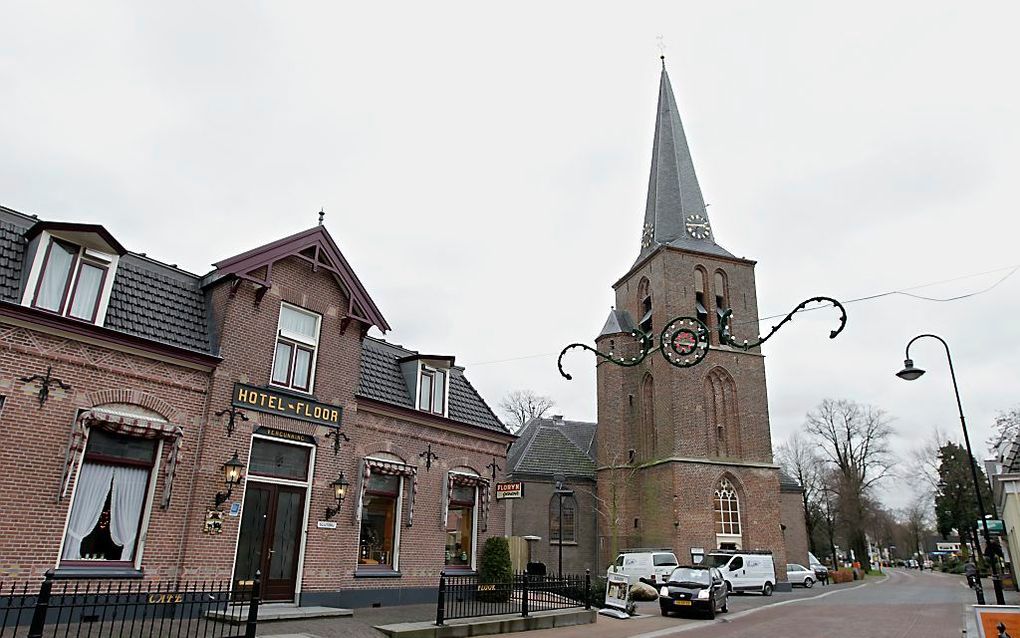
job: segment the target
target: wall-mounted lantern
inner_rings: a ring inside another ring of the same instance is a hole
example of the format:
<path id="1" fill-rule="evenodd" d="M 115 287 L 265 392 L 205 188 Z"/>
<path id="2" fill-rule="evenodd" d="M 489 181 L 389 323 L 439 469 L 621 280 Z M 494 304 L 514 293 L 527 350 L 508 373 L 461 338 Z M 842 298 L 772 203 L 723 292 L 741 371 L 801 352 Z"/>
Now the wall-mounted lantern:
<path id="1" fill-rule="evenodd" d="M 337 502 L 337 508 L 328 507 L 325 512 L 325 520 L 329 520 L 339 512 L 343 502 L 345 500 L 350 483 L 347 481 L 343 472 L 341 472 L 338 478 L 330 484 L 333 489 L 333 495 Z"/>
<path id="2" fill-rule="evenodd" d="M 215 497 L 215 507 L 218 508 L 231 497 L 233 487 L 242 481 L 242 473 L 244 469 L 244 464 L 240 462 L 237 451 L 235 451 L 231 459 L 224 463 L 223 468 L 227 490 L 226 492 L 218 492 Z"/>

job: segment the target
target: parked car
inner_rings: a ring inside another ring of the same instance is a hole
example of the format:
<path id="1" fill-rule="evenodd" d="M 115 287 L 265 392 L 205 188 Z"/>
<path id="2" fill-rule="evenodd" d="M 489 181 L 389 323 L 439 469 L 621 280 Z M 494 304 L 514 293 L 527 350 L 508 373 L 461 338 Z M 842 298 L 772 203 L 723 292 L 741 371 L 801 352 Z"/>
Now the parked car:
<path id="1" fill-rule="evenodd" d="M 759 592 L 766 596 L 771 596 L 773 592 L 777 581 L 772 553 L 765 551 L 754 552 L 724 551 L 720 550 L 707 555 L 706 560 L 707 566 L 716 567 L 721 573 L 730 592 Z"/>
<path id="2" fill-rule="evenodd" d="M 818 560 L 816 556 L 809 552 L 808 554 L 809 562 L 808 567 L 814 571 L 816 580 L 826 582 L 828 578 L 828 568 Z"/>
<path id="3" fill-rule="evenodd" d="M 709 618 L 714 619 L 717 612 L 728 612 L 728 593 L 725 580 L 719 569 L 703 566 L 690 566 L 673 569 L 666 582 L 659 590 L 659 601 L 663 617 L 675 612 L 696 611 L 705 613 Z"/>
<path id="4" fill-rule="evenodd" d="M 656 583 L 665 583 L 678 564 L 675 554 L 668 550 L 626 550 L 619 554 L 614 562 L 607 570 L 607 574 L 622 574 L 628 577 L 629 584 L 633 584 L 641 579 L 646 579 Z"/>
<path id="5" fill-rule="evenodd" d="M 811 588 L 816 581 L 817 577 L 813 570 L 798 564 L 787 564 L 786 568 L 787 572 L 787 578 L 792 585 L 801 585 L 806 588 Z"/>

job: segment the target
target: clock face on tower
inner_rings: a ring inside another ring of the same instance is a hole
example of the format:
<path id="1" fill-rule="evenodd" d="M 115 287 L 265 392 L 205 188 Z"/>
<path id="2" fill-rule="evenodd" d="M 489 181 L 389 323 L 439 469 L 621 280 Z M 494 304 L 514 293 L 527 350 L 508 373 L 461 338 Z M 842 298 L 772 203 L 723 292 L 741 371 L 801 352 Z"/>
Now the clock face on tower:
<path id="1" fill-rule="evenodd" d="M 644 226 L 642 236 L 642 243 L 641 241 L 642 248 L 646 248 L 651 245 L 653 241 L 654 233 L 654 225 L 647 223 Z"/>
<path id="2" fill-rule="evenodd" d="M 701 240 L 708 238 L 712 234 L 708 220 L 699 214 L 692 214 L 687 217 L 686 222 L 686 230 L 691 237 Z"/>

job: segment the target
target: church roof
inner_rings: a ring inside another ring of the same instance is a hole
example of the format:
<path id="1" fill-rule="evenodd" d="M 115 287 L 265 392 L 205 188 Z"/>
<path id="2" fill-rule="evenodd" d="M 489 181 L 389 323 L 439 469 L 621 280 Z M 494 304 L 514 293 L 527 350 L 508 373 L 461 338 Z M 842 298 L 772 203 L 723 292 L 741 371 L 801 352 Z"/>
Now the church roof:
<path id="1" fill-rule="evenodd" d="M 706 206 L 697 178 L 685 134 L 667 72 L 663 63 L 660 81 L 652 160 L 642 236 L 641 251 L 636 262 L 641 261 L 662 245 L 733 258 L 732 254 L 715 242 Z"/>
<path id="2" fill-rule="evenodd" d="M 599 337 L 608 335 L 624 333 L 629 334 L 634 328 L 634 324 L 629 313 L 625 310 L 615 309 L 614 307 L 611 311 L 604 326 L 600 332 Z"/>
<path id="3" fill-rule="evenodd" d="M 558 417 L 532 419 L 518 433 L 518 438 L 511 447 L 507 455 L 508 474 L 513 475 L 553 476 L 562 472 L 566 477 L 595 479 L 595 445 L 596 423 L 563 420 Z"/>

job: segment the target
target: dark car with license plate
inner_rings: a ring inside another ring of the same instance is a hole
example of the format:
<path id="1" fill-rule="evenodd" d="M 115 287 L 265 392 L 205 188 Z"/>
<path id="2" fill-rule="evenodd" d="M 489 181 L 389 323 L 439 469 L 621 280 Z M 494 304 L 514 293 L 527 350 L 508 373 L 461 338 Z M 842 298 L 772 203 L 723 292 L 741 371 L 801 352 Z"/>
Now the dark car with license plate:
<path id="1" fill-rule="evenodd" d="M 728 612 L 727 598 L 728 594 L 726 585 L 722 575 L 717 568 L 706 566 L 689 566 L 676 568 L 670 575 L 667 582 L 659 588 L 659 601 L 662 615 L 666 616 L 671 613 L 694 612 L 702 613 L 714 619 L 717 612 Z"/>

